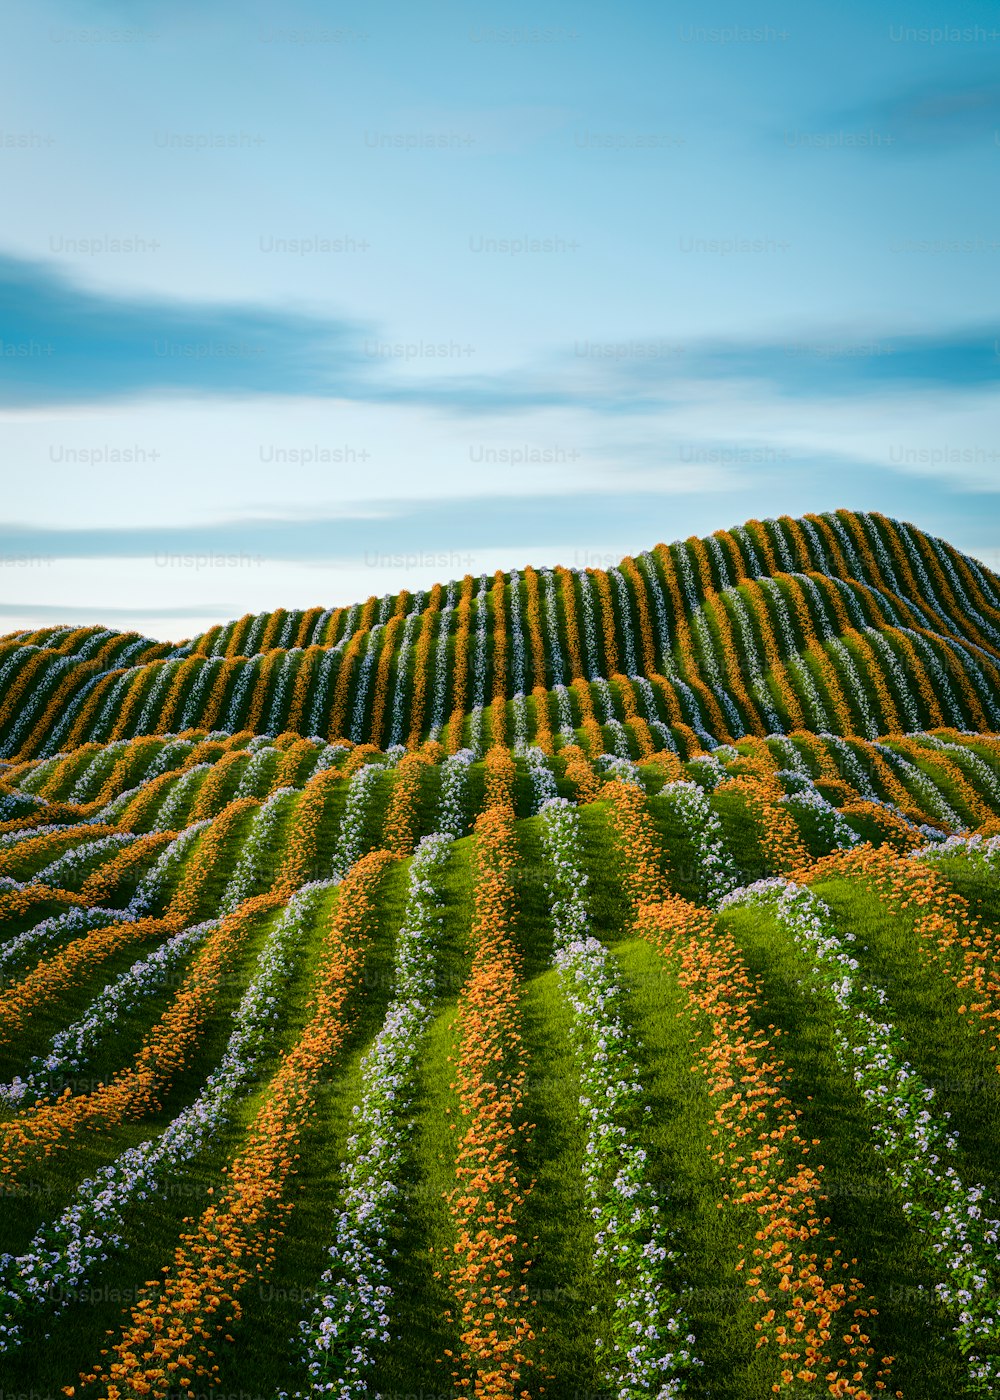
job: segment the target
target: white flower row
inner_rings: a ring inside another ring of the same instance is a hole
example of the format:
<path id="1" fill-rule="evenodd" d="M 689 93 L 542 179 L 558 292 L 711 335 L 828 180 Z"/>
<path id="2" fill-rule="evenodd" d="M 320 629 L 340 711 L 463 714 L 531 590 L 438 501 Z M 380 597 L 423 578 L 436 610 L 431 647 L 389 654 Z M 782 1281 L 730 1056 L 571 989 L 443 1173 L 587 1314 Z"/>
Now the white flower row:
<path id="1" fill-rule="evenodd" d="M 139 839 L 136 834 L 128 832 L 115 832 L 108 835 L 73 846 L 30 877 L 29 883 L 69 889 L 87 867 L 99 864 L 102 858 L 112 857 L 121 849 Z"/>
<path id="2" fill-rule="evenodd" d="M 897 772 L 904 781 L 908 780 L 918 791 L 926 806 L 959 832 L 966 831 L 966 825 L 927 774 L 915 764 L 884 743 L 877 743 L 873 746 Z"/>
<path id="3" fill-rule="evenodd" d="M 559 795 L 555 776 L 549 766 L 545 754 L 536 746 L 526 747 L 524 755 L 532 785 L 534 812 L 538 812 L 546 801 Z"/>
<path id="4" fill-rule="evenodd" d="M 114 910 L 93 906 L 88 908 L 74 907 L 44 919 L 6 941 L 0 949 L 0 981 L 11 976 L 11 969 L 25 966 L 26 960 L 37 955 L 69 933 L 75 936 L 111 924 L 131 921 L 132 916 L 129 911 Z"/>
<path id="5" fill-rule="evenodd" d="M 71 803 L 78 804 L 88 801 L 97 795 L 115 759 L 125 751 L 130 741 L 123 739 L 106 745 L 91 757 L 79 774 L 66 800 Z"/>
<path id="6" fill-rule="evenodd" d="M 679 752 L 670 728 L 659 717 L 652 685 L 646 676 L 634 675 L 629 678 L 637 688 L 642 699 L 650 729 L 659 738 L 664 749 L 670 752 Z"/>
<path id="7" fill-rule="evenodd" d="M 613 1386 L 618 1400 L 668 1400 L 686 1391 L 686 1374 L 702 1364 L 692 1350 L 695 1341 L 678 1299 L 670 1295 L 664 1283 L 662 1265 L 677 1260 L 646 1172 L 646 1152 L 631 1140 L 629 1125 L 643 1099 L 620 1010 L 622 995 L 610 953 L 590 933 L 584 892 L 588 880 L 579 862 L 580 818 L 575 806 L 557 797 L 542 807 L 545 874 L 554 929 L 554 961 L 562 992 L 572 1011 L 571 1042 L 581 1081 L 579 1112 L 585 1133 L 584 1186 L 594 1227 L 594 1263 L 597 1274 L 608 1279 L 614 1299 L 609 1333 L 596 1336 L 596 1358 L 603 1380 Z"/>
<path id="8" fill-rule="evenodd" d="M 276 830 L 290 799 L 299 797 L 299 790 L 291 787 L 282 787 L 270 795 L 254 814 L 250 828 L 242 843 L 238 860 L 230 876 L 219 905 L 220 913 L 225 914 L 233 911 L 254 892 L 253 888 L 262 860 L 274 848 Z"/>
<path id="9" fill-rule="evenodd" d="M 562 686 L 564 679 L 564 665 L 559 635 L 557 596 L 554 576 L 551 569 L 545 568 L 539 571 L 542 580 L 541 601 L 544 611 L 549 663 L 551 667 L 555 684 Z"/>
<path id="10" fill-rule="evenodd" d="M 831 804 L 817 787 L 810 774 L 792 770 L 779 770 L 775 776 L 785 784 L 786 792 L 780 800 L 783 805 L 809 812 L 816 821 L 823 839 L 830 849 L 838 849 L 859 845 L 862 839 L 836 807 Z"/>
<path id="11" fill-rule="evenodd" d="M 385 624 L 380 621 L 375 624 L 369 632 L 356 681 L 355 696 L 349 738 L 358 744 L 362 741 L 367 697 L 371 682 L 372 671 L 385 639 Z"/>
<path id="12" fill-rule="evenodd" d="M 191 845 L 206 828 L 211 825 L 212 818 L 205 818 L 184 828 L 160 853 L 156 861 L 140 882 L 128 906 L 130 916 L 137 918 L 149 914 L 164 891 L 169 880 L 184 859 Z"/>
<path id="13" fill-rule="evenodd" d="M 365 827 L 374 786 L 389 765 L 376 762 L 364 765 L 355 771 L 349 781 L 333 862 L 333 877 L 340 879 L 362 854 Z"/>
<path id="14" fill-rule="evenodd" d="M 597 691 L 604 713 L 604 726 L 611 730 L 616 755 L 623 760 L 630 760 L 630 752 L 627 735 L 622 724 L 615 715 L 613 697 L 609 682 L 603 677 L 594 677 L 591 683 Z"/>
<path id="15" fill-rule="evenodd" d="M 320 1278 L 326 1291 L 300 1327 L 302 1351 L 309 1384 L 298 1396 L 330 1395 L 340 1400 L 367 1400 L 374 1347 L 390 1343 L 391 1257 L 386 1236 L 400 1213 L 403 1197 L 398 1181 L 413 1133 L 410 1119 L 420 1050 L 433 1013 L 436 955 L 442 907 L 431 880 L 447 856 L 453 837 L 441 832 L 422 838 L 411 863 L 409 897 L 395 948 L 393 997 L 381 1029 L 361 1062 L 362 1098 L 353 1108 L 353 1126 L 341 1172 L 346 1185 L 328 1256 L 329 1266 Z"/>
<path id="16" fill-rule="evenodd" d="M 182 823 L 182 817 L 188 811 L 193 794 L 213 767 L 212 763 L 199 763 L 186 770 L 171 783 L 170 788 L 151 825 L 151 831 L 156 832 L 177 829 Z"/>
<path id="17" fill-rule="evenodd" d="M 967 856 L 978 861 L 986 861 L 993 863 L 1000 854 L 1000 836 L 986 837 L 979 834 L 970 835 L 952 835 L 937 843 L 919 849 L 911 853 L 910 859 L 941 860 L 960 855 Z"/>
<path id="18" fill-rule="evenodd" d="M 439 805 L 438 830 L 457 838 L 465 835 L 467 824 L 467 792 L 470 766 L 476 756 L 467 747 L 446 758 L 440 767 L 441 783 Z"/>
<path id="19" fill-rule="evenodd" d="M 181 930 L 143 959 L 139 960 L 101 991 L 78 1020 L 55 1034 L 46 1053 L 32 1060 L 25 1078 L 16 1075 L 10 1084 L 0 1085 L 0 1105 L 22 1108 L 61 1090 L 60 1078 L 83 1068 L 94 1051 L 114 1030 L 123 1015 L 165 985 L 177 967 L 219 922 L 215 920 Z M 104 918 L 90 925 L 99 927 Z"/>
<path id="20" fill-rule="evenodd" d="M 234 791 L 234 799 L 249 797 L 265 797 L 269 786 L 271 773 L 278 752 L 268 737 L 268 742 L 255 749 L 247 758 L 241 769 L 239 780 Z"/>
<path id="21" fill-rule="evenodd" d="M 515 694 L 523 694 L 527 683 L 526 670 L 526 653 L 522 619 L 520 590 L 521 582 L 519 571 L 515 569 L 509 574 L 509 620 L 512 664 L 511 669 L 511 678 Z"/>
<path id="22" fill-rule="evenodd" d="M 1000 1380 L 1000 1223 L 985 1212 L 999 1208 L 980 1185 L 965 1186 L 953 1164 L 959 1139 L 946 1125 L 947 1112 L 937 1118 L 929 1109 L 936 1093 L 909 1064 L 901 1037 L 891 1025 L 880 1019 L 887 993 L 858 980 L 858 964 L 848 951 L 854 935 L 839 932 L 830 909 L 807 888 L 779 879 L 769 879 L 735 892 L 723 904 L 768 905 L 813 966 L 816 993 L 829 998 L 835 1014 L 835 1046 L 841 1066 L 850 1073 L 866 1105 L 876 1148 L 885 1160 L 888 1176 L 902 1197 L 902 1207 L 924 1238 L 928 1257 L 944 1277 L 934 1291 L 953 1317 L 955 1334 L 970 1364 L 972 1380 L 983 1395 L 994 1395 Z"/>
<path id="23" fill-rule="evenodd" d="M 435 658 L 435 683 L 431 724 L 429 732 L 430 739 L 438 742 L 444 724 L 448 667 L 448 643 L 453 611 L 455 606 L 456 586 L 452 581 L 448 587 L 445 605 L 440 609 L 438 637 Z"/>
<path id="24" fill-rule="evenodd" d="M 721 899 L 739 885 L 740 876 L 723 840 L 721 822 L 702 788 L 693 781 L 679 780 L 665 785 L 659 794 L 669 805 L 684 826 L 685 832 L 693 847 L 698 866 L 700 893 L 707 903 L 715 907 Z"/>
<path id="25" fill-rule="evenodd" d="M 552 693 L 555 694 L 559 724 L 558 732 L 565 744 L 575 744 L 576 740 L 573 718 L 572 707 L 569 691 L 563 683 L 559 682 L 552 686 Z"/>

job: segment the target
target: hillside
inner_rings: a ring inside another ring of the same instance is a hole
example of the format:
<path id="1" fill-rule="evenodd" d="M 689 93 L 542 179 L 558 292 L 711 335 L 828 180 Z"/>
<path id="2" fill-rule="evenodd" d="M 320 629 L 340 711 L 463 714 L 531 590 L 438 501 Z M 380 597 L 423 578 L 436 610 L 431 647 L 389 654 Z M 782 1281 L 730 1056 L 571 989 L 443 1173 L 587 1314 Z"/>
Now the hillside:
<path id="1" fill-rule="evenodd" d="M 249 616 L 178 646 L 94 628 L 21 633 L 0 643 L 0 1362 L 4 1393 L 95 1400 L 336 1396 L 344 1400 L 622 1400 L 989 1396 L 1000 1393 L 1000 671 L 1000 580 L 942 542 L 882 517 L 839 514 L 764 522 L 653 550 L 608 571 L 521 570 L 336 610 Z"/>
<path id="2" fill-rule="evenodd" d="M 605 750 L 636 757 L 663 747 L 683 755 L 745 736 L 806 730 L 869 738 L 945 725 L 971 730 L 1000 729 L 1000 579 L 937 539 L 882 516 L 842 513 L 762 522 L 654 549 L 609 570 L 525 570 L 464 580 L 341 608 L 249 615 L 176 647 L 98 628 L 49 628 L 0 641 L 0 754 L 44 757 L 79 745 L 194 728 L 340 738 L 384 748 L 434 739 L 450 752 L 508 742 L 558 748 L 573 732 L 594 754 Z"/>

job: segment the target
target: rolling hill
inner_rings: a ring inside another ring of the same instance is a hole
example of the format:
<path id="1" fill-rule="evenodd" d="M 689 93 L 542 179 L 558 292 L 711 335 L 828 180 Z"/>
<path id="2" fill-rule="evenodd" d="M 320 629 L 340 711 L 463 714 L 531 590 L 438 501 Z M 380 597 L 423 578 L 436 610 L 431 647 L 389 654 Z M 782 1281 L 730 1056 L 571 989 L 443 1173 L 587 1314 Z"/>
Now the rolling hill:
<path id="1" fill-rule="evenodd" d="M 4 1392 L 106 1400 L 302 1396 L 591 1400 L 990 1396 L 1000 1392 L 1000 579 L 941 541 L 896 520 L 846 512 L 760 522 L 651 550 L 606 571 L 526 568 L 332 609 L 250 615 L 177 646 L 95 627 L 24 632 L 0 640 L 0 1364 Z"/>

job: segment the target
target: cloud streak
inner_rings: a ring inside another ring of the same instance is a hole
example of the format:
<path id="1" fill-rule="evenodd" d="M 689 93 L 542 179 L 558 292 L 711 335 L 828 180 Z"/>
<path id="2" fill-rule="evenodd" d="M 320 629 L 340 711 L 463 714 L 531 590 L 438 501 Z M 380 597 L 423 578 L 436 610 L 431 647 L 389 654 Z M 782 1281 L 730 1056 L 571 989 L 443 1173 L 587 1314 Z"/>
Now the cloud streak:
<path id="1" fill-rule="evenodd" d="M 1000 382 L 1000 324 L 961 328 L 931 334 L 867 335 L 843 330 L 758 339 L 587 341 L 552 350 L 546 361 L 489 376 L 451 373 L 429 378 L 401 378 L 388 363 L 373 361 L 363 347 L 372 340 L 371 329 L 349 321 L 260 306 L 197 303 L 112 295 L 80 286 L 50 264 L 0 256 L 0 408 L 58 406 L 159 397 L 329 397 L 361 403 L 423 406 L 455 414 L 501 413 L 570 406 L 607 414 L 640 414 L 703 398 L 703 384 L 758 383 L 783 396 L 834 398 L 930 389 L 949 393 L 991 387 Z"/>

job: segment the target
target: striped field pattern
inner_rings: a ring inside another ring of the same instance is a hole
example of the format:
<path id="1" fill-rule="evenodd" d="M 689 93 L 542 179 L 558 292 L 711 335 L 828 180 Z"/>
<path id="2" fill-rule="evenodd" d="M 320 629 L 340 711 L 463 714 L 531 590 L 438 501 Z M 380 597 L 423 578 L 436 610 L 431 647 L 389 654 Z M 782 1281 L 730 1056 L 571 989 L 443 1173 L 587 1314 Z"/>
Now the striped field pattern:
<path id="1" fill-rule="evenodd" d="M 997 1396 L 1000 1381 L 1000 579 L 940 541 L 886 517 L 840 513 L 760 522 L 652 550 L 607 571 L 523 568 L 335 609 L 251 615 L 177 646 L 96 628 L 50 628 L 0 639 L 0 1393 L 98 1400 L 318 1396 L 593 1400 Z"/>

